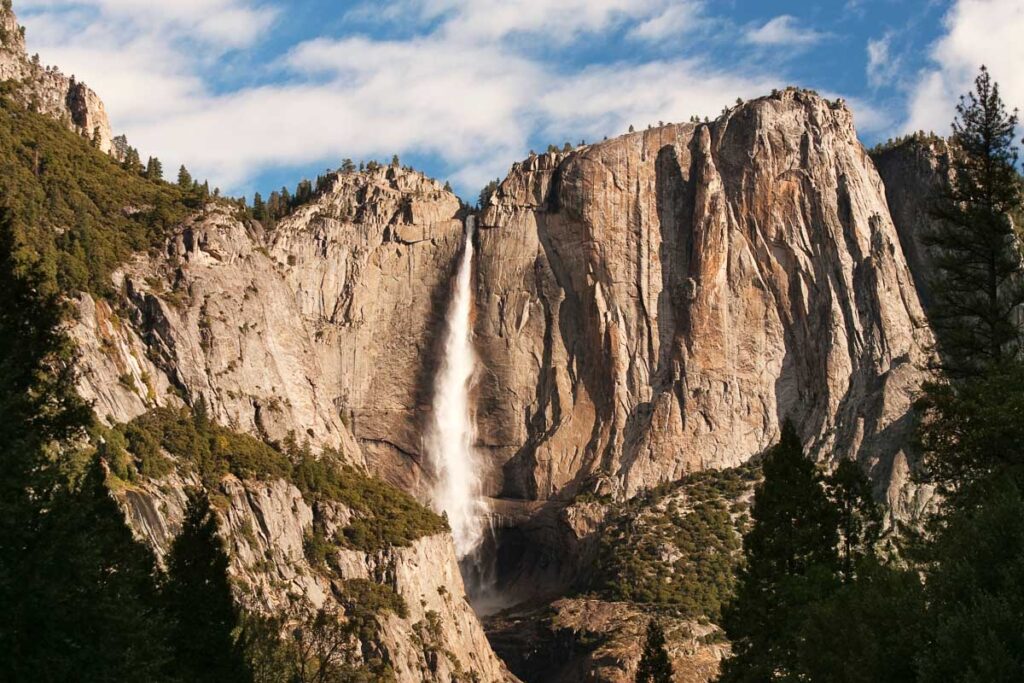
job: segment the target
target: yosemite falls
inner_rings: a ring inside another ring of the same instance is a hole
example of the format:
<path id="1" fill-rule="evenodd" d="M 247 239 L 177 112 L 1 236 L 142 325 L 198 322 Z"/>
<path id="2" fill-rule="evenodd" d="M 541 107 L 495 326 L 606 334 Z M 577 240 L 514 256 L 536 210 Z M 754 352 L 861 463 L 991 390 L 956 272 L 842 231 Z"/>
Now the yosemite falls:
<path id="1" fill-rule="evenodd" d="M 476 434 L 474 412 L 470 403 L 470 394 L 476 366 L 476 356 L 472 343 L 472 280 L 474 216 L 467 216 L 464 243 L 447 314 L 440 364 L 434 381 L 432 413 L 425 439 L 426 450 L 436 477 L 433 492 L 434 507 L 446 514 L 451 528 L 458 557 L 463 559 L 471 555 L 483 540 L 487 508 L 481 494 L 480 459 L 474 448 Z"/>

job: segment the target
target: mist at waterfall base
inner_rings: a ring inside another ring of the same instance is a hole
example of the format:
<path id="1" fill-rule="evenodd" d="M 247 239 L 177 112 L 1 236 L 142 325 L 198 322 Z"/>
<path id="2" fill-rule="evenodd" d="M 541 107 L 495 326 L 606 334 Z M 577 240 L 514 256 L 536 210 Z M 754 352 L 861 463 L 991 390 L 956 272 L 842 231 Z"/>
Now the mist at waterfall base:
<path id="1" fill-rule="evenodd" d="M 466 218 L 464 243 L 447 312 L 440 361 L 434 381 L 431 417 L 425 437 L 425 446 L 435 477 L 432 495 L 434 507 L 446 514 L 451 529 L 465 584 L 471 598 L 491 602 L 494 586 L 494 539 L 489 520 L 488 507 L 483 497 L 481 472 L 484 464 L 474 446 L 476 432 L 471 392 L 476 372 L 477 359 L 472 342 L 472 281 L 474 216 Z"/>

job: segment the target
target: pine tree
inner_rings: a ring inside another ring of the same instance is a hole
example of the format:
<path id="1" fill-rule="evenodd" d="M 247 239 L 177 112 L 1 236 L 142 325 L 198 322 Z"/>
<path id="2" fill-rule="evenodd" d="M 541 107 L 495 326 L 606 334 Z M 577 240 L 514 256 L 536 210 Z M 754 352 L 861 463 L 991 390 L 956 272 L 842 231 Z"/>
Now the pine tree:
<path id="1" fill-rule="evenodd" d="M 1021 347 L 1020 330 L 1015 320 L 1024 302 L 1024 280 L 1021 276 L 1020 254 L 1009 213 L 1021 205 L 1020 179 L 1016 169 L 1017 150 L 1012 141 L 1017 121 L 1016 112 L 1008 113 L 987 70 L 983 66 L 975 81 L 975 91 L 961 98 L 953 125 L 952 183 L 941 195 L 932 210 L 937 224 L 923 239 L 930 248 L 936 273 L 932 286 L 934 302 L 930 316 L 938 334 L 943 369 L 953 378 L 977 375 L 986 368 L 1017 356 Z"/>
<path id="2" fill-rule="evenodd" d="M 141 173 L 143 169 L 140 157 L 138 150 L 133 147 L 128 147 L 126 152 L 125 159 L 121 164 L 124 169 L 134 173 Z"/>
<path id="3" fill-rule="evenodd" d="M 645 643 L 635 679 L 637 683 L 671 683 L 674 671 L 665 646 L 666 642 L 663 630 L 657 620 L 651 618 L 647 627 Z"/>
<path id="4" fill-rule="evenodd" d="M 188 191 L 193 188 L 193 178 L 184 165 L 182 165 L 179 170 L 178 175 L 178 186 L 182 189 Z"/>
<path id="5" fill-rule="evenodd" d="M 232 633 L 239 623 L 239 614 L 233 599 L 227 577 L 228 559 L 217 533 L 217 522 L 205 493 L 192 491 L 181 532 L 174 542 L 168 556 L 168 578 L 164 591 L 168 612 L 172 615 L 177 659 L 186 672 L 186 681 L 248 681 L 251 677 Z M 197 413 L 195 420 L 206 419 Z"/>
<path id="6" fill-rule="evenodd" d="M 260 193 L 256 192 L 253 199 L 253 217 L 257 220 L 263 221 L 266 217 L 266 207 L 263 199 Z"/>
<path id="7" fill-rule="evenodd" d="M 357 169 L 351 158 L 346 158 L 342 161 L 341 168 L 341 172 L 348 174 L 352 173 Z"/>
<path id="8" fill-rule="evenodd" d="M 162 164 L 158 158 L 154 157 L 149 157 L 146 167 L 145 175 L 149 180 L 158 181 L 163 181 L 163 169 Z"/>
<path id="9" fill-rule="evenodd" d="M 398 155 L 394 154 L 392 158 L 391 165 L 392 168 L 398 168 L 400 165 L 400 160 Z"/>
<path id="10" fill-rule="evenodd" d="M 853 460 L 843 460 L 827 481 L 828 494 L 838 514 L 839 556 L 843 576 L 848 582 L 854 578 L 857 565 L 866 558 L 873 556 L 882 528 L 882 514 L 880 506 L 874 501 L 870 482 L 858 463 Z"/>
<path id="11" fill-rule="evenodd" d="M 783 428 L 781 442 L 766 453 L 763 463 L 764 480 L 756 489 L 752 511 L 753 527 L 743 540 L 745 564 L 740 573 L 736 598 L 725 611 L 724 627 L 733 644 L 733 656 L 724 663 L 721 681 L 753 683 L 792 675 L 798 668 L 798 633 L 804 608 L 837 586 L 838 555 L 837 513 L 827 499 L 817 467 L 804 453 L 793 425 L 787 421 Z"/>

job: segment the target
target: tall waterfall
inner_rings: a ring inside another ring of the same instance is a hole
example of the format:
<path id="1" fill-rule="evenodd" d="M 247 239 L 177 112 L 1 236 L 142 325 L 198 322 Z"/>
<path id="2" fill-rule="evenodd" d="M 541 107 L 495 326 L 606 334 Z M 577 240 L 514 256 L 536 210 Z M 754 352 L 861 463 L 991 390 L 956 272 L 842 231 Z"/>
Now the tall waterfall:
<path id="1" fill-rule="evenodd" d="M 447 315 L 443 344 L 443 355 L 434 381 L 432 415 L 426 435 L 426 450 L 437 477 L 433 497 L 435 507 L 446 512 L 452 531 L 457 553 L 460 559 L 469 557 L 482 541 L 487 526 L 486 515 L 487 508 L 482 496 L 480 475 L 481 463 L 473 445 L 476 437 L 474 414 L 470 401 L 470 392 L 474 378 L 476 358 L 472 343 L 472 277 L 474 217 L 466 218 L 464 246 Z"/>

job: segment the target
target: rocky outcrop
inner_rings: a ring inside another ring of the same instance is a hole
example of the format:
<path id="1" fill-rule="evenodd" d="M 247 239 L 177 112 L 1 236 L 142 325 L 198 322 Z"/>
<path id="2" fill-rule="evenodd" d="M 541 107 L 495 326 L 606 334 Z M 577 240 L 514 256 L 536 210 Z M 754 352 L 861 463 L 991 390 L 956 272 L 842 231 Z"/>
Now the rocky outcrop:
<path id="1" fill-rule="evenodd" d="M 872 153 L 872 158 L 883 181 L 890 213 L 900 239 L 904 254 L 913 274 L 921 301 L 927 312 L 930 303 L 929 284 L 935 276 L 928 248 L 922 239 L 932 229 L 933 221 L 931 210 L 940 191 L 948 186 L 951 180 L 950 145 L 942 138 L 920 134 Z"/>
<path id="2" fill-rule="evenodd" d="M 287 481 L 244 481 L 228 476 L 212 494 L 221 532 L 230 558 L 229 573 L 242 605 L 257 612 L 286 611 L 293 604 L 309 610 L 329 604 L 345 590 L 345 582 L 360 579 L 385 587 L 399 597 L 407 609 L 404 615 L 388 612 L 377 615 L 380 627 L 372 645 L 400 681 L 514 681 L 488 644 L 487 639 L 466 598 L 452 541 L 448 534 L 422 537 L 407 547 L 390 547 L 374 552 L 339 548 L 329 570 L 311 563 L 304 551 L 304 539 L 311 533 L 315 517 L 328 525 L 344 526 L 352 513 L 339 503 L 307 503 L 297 488 Z M 153 547 L 161 561 L 181 527 L 186 501 L 185 488 L 200 484 L 192 475 L 173 474 L 165 479 L 121 487 L 115 492 L 135 533 Z"/>
<path id="3" fill-rule="evenodd" d="M 534 499 L 611 485 L 621 497 L 696 469 L 737 465 L 774 442 L 783 418 L 793 418 L 810 449 L 824 458 L 859 457 L 884 491 L 904 462 L 911 399 L 920 382 L 931 338 L 874 165 L 856 138 L 849 109 L 807 92 L 792 89 L 733 108 L 713 123 L 664 126 L 562 154 L 535 156 L 514 166 L 481 217 L 477 338 L 488 372 L 481 394 L 482 437 L 504 470 L 504 494 Z"/>
<path id="4" fill-rule="evenodd" d="M 99 416 L 125 422 L 151 406 L 205 400 L 220 423 L 273 440 L 282 440 L 291 432 L 316 444 L 339 447 L 352 462 L 365 462 L 377 474 L 416 492 L 423 481 L 419 423 L 426 411 L 433 354 L 452 264 L 462 242 L 459 199 L 422 174 L 397 168 L 382 168 L 358 174 L 336 174 L 328 191 L 284 220 L 268 235 L 258 222 L 239 219 L 233 204 L 213 204 L 183 224 L 161 253 L 142 255 L 114 276 L 122 295 L 116 316 L 106 303 L 80 297 L 75 335 L 83 354 L 81 394 L 95 402 Z"/>
<path id="5" fill-rule="evenodd" d="M 518 607 L 485 619 L 495 649 L 509 663 L 511 670 L 528 683 L 574 683 L 578 681 L 592 681 L 596 683 L 628 683 L 635 680 L 645 638 L 645 630 L 653 615 L 631 603 L 609 602 L 586 598 L 559 599 L 547 607 Z M 721 660 L 729 655 L 729 647 L 718 628 L 709 624 L 663 616 L 659 619 L 666 635 L 666 649 L 674 669 L 673 681 L 680 683 L 704 683 L 717 679 Z"/>
<path id="6" fill-rule="evenodd" d="M 42 66 L 37 55 L 30 58 L 26 52 L 24 28 L 19 25 L 13 11 L 0 6 L 0 82 L 12 81 L 16 84 L 13 93 L 25 107 L 59 121 L 75 132 L 93 139 L 103 152 L 114 151 L 113 138 L 109 121 L 103 104 L 98 95 L 73 77 L 67 77 L 56 68 Z"/>

